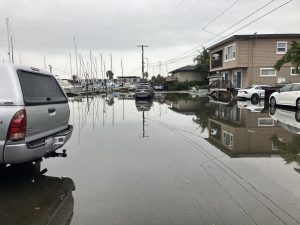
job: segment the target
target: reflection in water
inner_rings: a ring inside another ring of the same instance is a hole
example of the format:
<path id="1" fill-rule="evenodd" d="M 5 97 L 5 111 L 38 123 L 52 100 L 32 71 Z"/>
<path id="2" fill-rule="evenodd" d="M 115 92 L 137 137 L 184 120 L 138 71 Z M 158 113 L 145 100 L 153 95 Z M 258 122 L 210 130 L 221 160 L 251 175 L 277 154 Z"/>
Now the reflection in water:
<path id="1" fill-rule="evenodd" d="M 69 178 L 65 178 L 51 177 L 39 174 L 39 164 L 36 165 L 30 164 L 19 166 L 12 166 L 0 169 L 0 196 L 1 200 L 0 205 L 1 214 L 0 219 L 0 225 L 42 225 L 46 224 L 51 225 L 69 225 L 73 217 L 74 201 L 72 193 L 75 189 L 73 181 Z"/>
<path id="2" fill-rule="evenodd" d="M 151 108 L 153 104 L 153 100 L 152 98 L 150 99 L 136 99 L 135 102 L 136 107 L 138 111 L 142 111 L 142 136 L 143 138 L 148 137 L 150 136 L 146 136 L 145 131 L 145 112 L 149 111 Z"/>
<path id="3" fill-rule="evenodd" d="M 287 140 L 285 140 L 281 138 L 276 134 L 272 136 L 272 140 L 281 152 L 283 157 L 287 164 L 289 164 L 293 162 L 297 162 L 300 166 L 300 156 L 299 158 L 300 150 L 300 110 L 294 110 L 288 109 L 290 110 L 280 108 L 276 108 L 273 106 L 274 107 L 270 107 L 270 112 L 271 118 L 273 118 L 276 123 L 277 124 L 284 129 L 292 133 L 291 135 L 291 139 Z M 299 169 L 294 168 L 298 173 Z"/>
<path id="4" fill-rule="evenodd" d="M 199 125 L 201 133 L 208 130 L 208 134 L 207 141 L 231 157 L 254 157 L 278 155 L 286 157 L 286 161 L 299 162 L 298 157 L 294 151 L 294 156 L 283 156 L 291 147 L 295 149 L 299 149 L 300 145 L 296 140 L 300 131 L 300 127 L 298 121 L 300 121 L 300 112 L 291 111 L 282 109 L 270 109 L 270 112 L 264 108 L 264 103 L 260 102 L 253 104 L 249 101 L 239 102 L 222 102 L 211 99 L 204 96 L 192 96 L 188 94 L 157 93 L 152 101 L 140 99 L 134 102 L 134 95 L 129 93 L 122 93 L 120 94 L 108 95 L 89 97 L 83 97 L 79 99 L 73 99 L 72 108 L 77 110 L 75 119 L 75 130 L 78 129 L 79 139 L 78 137 L 79 144 L 81 131 L 86 126 L 88 116 L 93 124 L 93 129 L 102 123 L 102 127 L 110 125 L 107 121 L 111 121 L 111 127 L 115 127 L 115 120 L 120 123 L 117 117 L 121 114 L 121 121 L 133 119 L 134 114 L 130 111 L 134 103 L 136 110 L 142 114 L 142 133 L 141 137 L 148 137 L 146 134 L 146 119 L 153 105 L 158 104 L 154 108 L 159 111 L 159 118 L 162 114 L 162 107 L 169 109 L 176 113 L 188 116 L 193 116 L 190 121 Z M 287 146 L 283 151 L 283 146 Z M 289 150 L 291 153 L 295 150 Z"/>
<path id="5" fill-rule="evenodd" d="M 300 124 L 296 121 L 298 113 L 280 109 L 270 109 L 270 117 L 269 112 L 265 112 L 262 105 L 251 105 L 251 103 L 232 105 L 220 103 L 214 101 L 210 101 L 210 106 L 209 121 L 208 125 L 209 129 L 209 137 L 207 140 L 219 149 L 231 157 L 249 157 L 270 156 L 274 154 L 282 156 L 286 162 L 295 162 L 299 163 L 300 136 L 298 135 L 300 130 Z"/>
<path id="6" fill-rule="evenodd" d="M 188 94 L 169 94 L 166 101 L 169 106 L 170 104 L 170 109 L 178 113 L 186 115 L 192 115 L 196 116 L 192 119 L 195 123 L 199 124 L 200 129 L 201 127 L 201 132 L 204 132 L 208 125 L 209 105 L 209 100 L 207 97 L 193 96 L 192 96 Z"/>

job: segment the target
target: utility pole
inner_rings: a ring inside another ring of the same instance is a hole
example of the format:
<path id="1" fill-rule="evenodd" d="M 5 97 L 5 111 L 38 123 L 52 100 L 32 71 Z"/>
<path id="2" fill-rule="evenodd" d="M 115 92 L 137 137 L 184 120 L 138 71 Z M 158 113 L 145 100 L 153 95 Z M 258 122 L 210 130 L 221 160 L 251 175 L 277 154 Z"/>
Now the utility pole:
<path id="1" fill-rule="evenodd" d="M 166 76 L 168 76 L 168 63 L 166 61 Z"/>
<path id="2" fill-rule="evenodd" d="M 160 60 L 159 62 L 159 72 L 160 76 L 162 71 L 161 70 L 162 68 L 161 67 L 162 65 Z"/>
<path id="3" fill-rule="evenodd" d="M 148 62 L 148 58 L 145 58 L 147 62 L 146 65 L 147 65 L 147 69 L 146 72 L 148 72 L 148 64 L 149 66 Z"/>
<path id="4" fill-rule="evenodd" d="M 139 45 L 136 47 L 141 47 L 142 49 L 142 77 L 144 80 L 144 48 L 149 46 L 147 45 Z"/>
<path id="5" fill-rule="evenodd" d="M 11 63 L 11 55 L 10 42 L 10 38 L 9 23 L 9 18 L 6 18 L 7 31 L 7 35 L 8 47 L 8 51 L 9 63 Z"/>

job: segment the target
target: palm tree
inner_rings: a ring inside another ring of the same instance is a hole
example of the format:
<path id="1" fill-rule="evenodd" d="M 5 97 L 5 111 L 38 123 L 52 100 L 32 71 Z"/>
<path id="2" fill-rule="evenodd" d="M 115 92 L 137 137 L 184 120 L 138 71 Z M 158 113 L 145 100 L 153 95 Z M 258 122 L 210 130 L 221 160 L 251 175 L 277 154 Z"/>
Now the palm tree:
<path id="1" fill-rule="evenodd" d="M 295 68 L 296 72 L 296 74 L 299 74 L 300 72 L 300 43 L 293 41 L 291 45 L 291 47 L 283 57 L 279 60 L 278 60 L 274 66 L 274 68 L 278 70 L 279 71 L 282 66 L 287 63 L 291 63 Z"/>
<path id="2" fill-rule="evenodd" d="M 210 54 L 208 50 L 203 47 L 202 51 L 193 59 L 194 63 L 196 63 L 196 66 L 199 71 L 205 74 L 208 74 L 209 72 L 210 56 Z"/>

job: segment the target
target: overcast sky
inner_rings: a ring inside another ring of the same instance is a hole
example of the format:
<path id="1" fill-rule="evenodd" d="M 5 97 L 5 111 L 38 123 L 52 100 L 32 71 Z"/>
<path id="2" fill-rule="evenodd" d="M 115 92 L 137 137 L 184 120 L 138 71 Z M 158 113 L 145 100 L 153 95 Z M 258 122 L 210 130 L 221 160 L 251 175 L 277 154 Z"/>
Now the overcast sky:
<path id="1" fill-rule="evenodd" d="M 100 66 L 100 54 L 102 54 L 105 61 L 106 69 L 110 69 L 110 52 L 113 59 L 113 71 L 117 77 L 121 75 L 121 69 L 120 62 L 122 57 L 124 66 L 124 75 L 141 75 L 141 48 L 136 48 L 138 44 L 150 45 L 145 50 L 145 57 L 149 59 L 149 76 L 156 75 L 160 72 L 164 75 L 169 71 L 181 66 L 192 64 L 195 50 L 201 49 L 201 45 L 207 47 L 237 30 L 243 26 L 283 4 L 289 0 L 152 0 L 38 0 L 0 0 L 0 60 L 8 62 L 7 47 L 6 17 L 10 19 L 10 29 L 12 33 L 15 50 L 15 60 L 24 64 L 44 68 L 44 56 L 47 65 L 52 64 L 54 73 L 66 78 L 70 76 L 70 52 L 72 56 L 73 74 L 76 70 L 75 68 L 74 45 L 73 38 L 76 37 L 78 51 L 82 56 L 86 64 L 89 62 L 91 49 L 94 60 L 98 62 L 98 76 L 101 77 Z M 293 0 L 288 4 L 246 27 L 233 34 L 272 33 L 300 33 L 300 0 Z M 266 4 L 268 5 L 240 23 L 223 33 L 222 32 Z M 171 61 L 172 58 L 177 58 L 184 53 L 188 56 L 180 60 Z M 159 70 L 160 60 L 162 65 Z M 194 51 L 186 52 L 194 48 Z M 218 36 L 212 35 L 222 33 Z M 204 27 L 209 32 L 204 31 Z"/>

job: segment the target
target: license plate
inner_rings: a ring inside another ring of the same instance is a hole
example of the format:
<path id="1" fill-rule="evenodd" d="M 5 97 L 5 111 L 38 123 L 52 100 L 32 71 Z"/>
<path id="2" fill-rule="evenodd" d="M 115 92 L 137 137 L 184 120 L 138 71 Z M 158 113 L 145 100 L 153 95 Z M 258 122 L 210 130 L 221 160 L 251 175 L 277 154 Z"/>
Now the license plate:
<path id="1" fill-rule="evenodd" d="M 48 150 L 52 150 L 53 149 L 54 141 L 53 137 L 50 137 L 45 139 L 45 143 L 48 149 Z"/>

